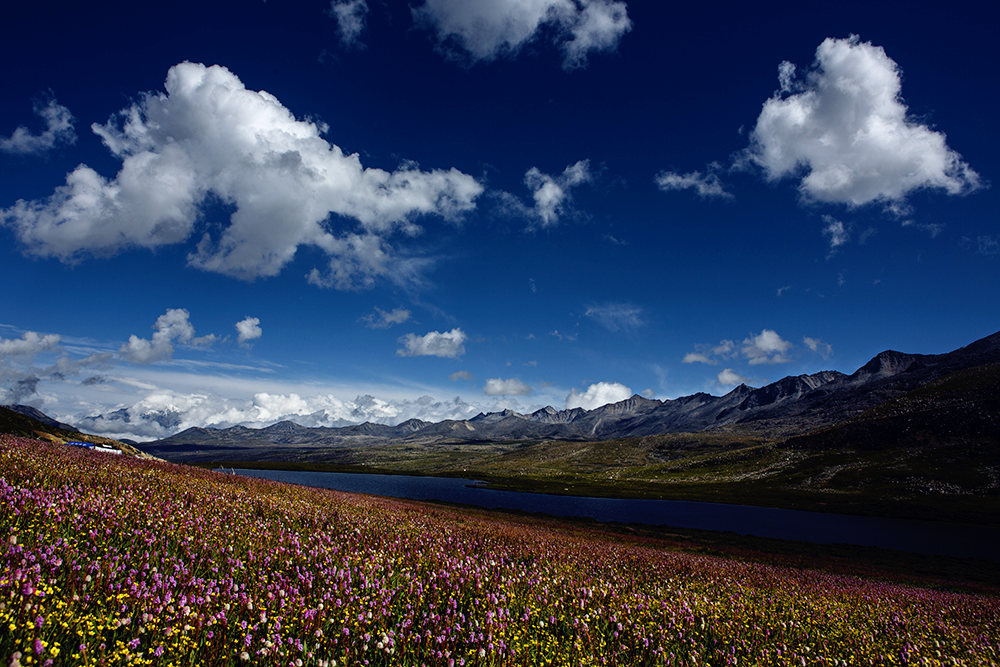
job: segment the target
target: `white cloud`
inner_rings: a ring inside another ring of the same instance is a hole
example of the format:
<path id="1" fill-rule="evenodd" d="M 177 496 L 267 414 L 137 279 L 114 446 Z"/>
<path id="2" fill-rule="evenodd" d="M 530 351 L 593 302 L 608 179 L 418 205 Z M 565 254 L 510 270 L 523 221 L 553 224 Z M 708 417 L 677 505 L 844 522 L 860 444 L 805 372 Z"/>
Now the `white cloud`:
<path id="1" fill-rule="evenodd" d="M 330 13 L 336 22 L 340 39 L 346 47 L 359 44 L 360 35 L 365 26 L 365 19 L 369 9 L 366 0 L 331 0 Z"/>
<path id="2" fill-rule="evenodd" d="M 830 216 L 824 216 L 825 225 L 822 231 L 824 235 L 828 237 L 831 250 L 833 250 L 848 242 L 850 236 L 847 228 L 843 222 L 835 219 Z"/>
<path id="3" fill-rule="evenodd" d="M 735 342 L 727 339 L 722 341 L 717 345 L 712 347 L 711 350 L 712 354 L 725 357 L 732 356 L 735 352 Z"/>
<path id="4" fill-rule="evenodd" d="M 465 370 L 461 370 L 451 374 L 449 377 L 450 381 L 464 380 L 468 381 L 473 379 L 473 375 L 469 372 Z"/>
<path id="5" fill-rule="evenodd" d="M 531 393 L 531 388 L 520 380 L 515 378 L 507 379 L 495 378 L 491 378 L 487 380 L 483 389 L 484 393 L 491 396 L 502 395 L 506 396 L 513 395 L 527 395 Z"/>
<path id="6" fill-rule="evenodd" d="M 789 359 L 784 355 L 791 347 L 791 343 L 782 339 L 776 331 L 764 328 L 759 334 L 746 338 L 743 342 L 742 353 L 750 365 L 786 363 Z"/>
<path id="7" fill-rule="evenodd" d="M 459 327 L 446 332 L 431 331 L 421 337 L 411 333 L 401 337 L 399 341 L 404 347 L 396 351 L 399 356 L 434 356 L 446 358 L 458 358 L 465 353 L 464 343 L 468 337 Z"/>
<path id="8" fill-rule="evenodd" d="M 130 247 L 154 248 L 184 242 L 192 236 L 201 205 L 212 195 L 236 208 L 217 239 L 205 234 L 187 259 L 192 266 L 243 279 L 277 275 L 301 246 L 315 246 L 328 255 L 328 266 L 311 274 L 311 282 L 343 288 L 371 285 L 378 278 L 404 281 L 420 270 L 420 260 L 397 259 L 387 238 L 398 231 L 411 236 L 421 229 L 411 219 L 424 213 L 454 218 L 471 209 L 483 188 L 475 179 L 454 169 L 423 171 L 409 163 L 392 172 L 362 166 L 358 154 L 347 155 L 320 136 L 325 128 L 297 119 L 272 94 L 250 90 L 227 68 L 184 62 L 169 69 L 163 93 L 149 93 L 105 124 L 91 127 L 123 165 L 115 178 L 108 180 L 86 165 L 79 165 L 48 199 L 18 202 L 0 214 L 31 253 L 72 261 L 88 254 L 108 255 Z"/>
<path id="9" fill-rule="evenodd" d="M 440 400 L 426 395 L 415 398 L 387 398 L 364 394 L 351 399 L 344 399 L 325 393 L 309 395 L 295 391 L 284 392 L 260 391 L 244 398 L 224 396 L 208 391 L 186 393 L 159 388 L 150 388 L 142 399 L 130 401 L 109 409 L 94 406 L 89 414 L 69 414 L 60 416 L 86 431 L 113 437 L 125 437 L 143 440 L 162 438 L 194 426 L 226 428 L 237 424 L 258 429 L 287 419 L 304 426 L 340 427 L 365 422 L 393 425 L 412 418 L 433 422 L 449 419 L 467 419 L 496 406 L 468 402 L 458 397 L 448 400 Z"/>
<path id="10" fill-rule="evenodd" d="M 979 188 L 979 177 L 946 143 L 944 135 L 907 117 L 908 110 L 902 99 L 899 67 L 882 49 L 853 35 L 846 39 L 826 38 L 817 49 L 814 65 L 803 77 L 796 76 L 794 64 L 783 62 L 779 68 L 780 90 L 763 104 L 746 156 L 762 168 L 769 180 L 801 176 L 799 188 L 805 199 L 858 206 L 879 201 L 898 211 L 908 194 L 920 188 L 938 188 L 957 195 Z"/>
<path id="11" fill-rule="evenodd" d="M 540 221 L 543 228 L 553 226 L 558 222 L 559 218 L 564 212 L 566 204 L 570 197 L 569 192 L 571 188 L 591 180 L 588 160 L 582 160 L 568 166 L 558 177 L 553 177 L 543 173 L 537 168 L 533 167 L 526 172 L 524 182 L 533 191 L 534 206 L 530 213 Z"/>
<path id="12" fill-rule="evenodd" d="M 716 365 L 718 362 L 702 353 L 691 352 L 684 355 L 681 363 L 701 363 L 709 365 Z"/>
<path id="13" fill-rule="evenodd" d="M 194 329 L 189 320 L 189 313 L 186 309 L 172 308 L 157 318 L 154 327 L 155 331 L 150 339 L 144 339 L 131 334 L 128 341 L 119 348 L 119 354 L 128 361 L 139 364 L 147 364 L 171 359 L 174 351 L 174 342 L 189 343 L 194 342 Z"/>
<path id="14" fill-rule="evenodd" d="M 411 311 L 401 308 L 397 308 L 390 311 L 383 310 L 376 306 L 374 309 L 375 313 L 364 316 L 363 320 L 369 328 L 377 329 L 388 328 L 394 325 L 403 323 L 409 320 L 411 316 Z"/>
<path id="15" fill-rule="evenodd" d="M 720 385 L 726 386 L 730 386 L 742 384 L 746 384 L 750 381 L 745 377 L 737 373 L 732 368 L 726 368 L 717 374 L 717 380 Z"/>
<path id="16" fill-rule="evenodd" d="M 579 0 L 578 11 L 569 29 L 572 37 L 562 45 L 564 53 L 564 68 L 571 69 L 586 66 L 587 57 L 591 51 L 607 51 L 614 50 L 625 33 L 631 29 L 632 23 L 628 16 L 626 3 L 609 0 Z"/>
<path id="17" fill-rule="evenodd" d="M 821 340 L 821 339 L 809 337 L 804 337 L 803 342 L 809 349 L 818 354 L 825 360 L 832 356 L 833 350 L 832 345 Z"/>
<path id="18" fill-rule="evenodd" d="M 73 144 L 76 140 L 76 135 L 73 127 L 74 119 L 70 111 L 64 106 L 57 103 L 55 99 L 51 99 L 44 105 L 36 104 L 34 108 L 35 113 L 46 122 L 46 127 L 40 134 L 34 134 L 24 126 L 17 127 L 10 137 L 0 137 L 0 152 L 20 154 L 28 154 L 39 153 L 52 149 L 58 144 Z"/>
<path id="19" fill-rule="evenodd" d="M 590 52 L 614 50 L 622 37 L 632 26 L 625 3 L 612 0 L 427 0 L 424 4 L 413 9 L 414 20 L 435 32 L 439 45 L 452 54 L 462 54 L 472 61 L 490 61 L 500 57 L 516 54 L 522 46 L 532 41 L 540 34 L 550 34 L 563 51 L 563 68 L 570 69 L 585 66 Z"/>
<path id="20" fill-rule="evenodd" d="M 238 343 L 242 345 L 246 344 L 250 341 L 261 338 L 262 334 L 262 330 L 259 318 L 248 316 L 234 325 L 238 333 Z"/>
<path id="21" fill-rule="evenodd" d="M 32 331 L 23 331 L 20 338 L 0 339 L 0 404 L 38 402 L 42 399 L 39 389 L 41 383 L 64 382 L 69 377 L 79 374 L 81 370 L 96 367 L 107 367 L 114 355 L 106 352 L 94 352 L 82 357 L 71 357 L 63 347 L 66 342 L 59 334 L 42 334 Z M 35 361 L 41 356 L 47 363 L 39 364 Z M 78 353 L 81 349 L 73 344 L 73 352 Z"/>
<path id="22" fill-rule="evenodd" d="M 566 398 L 566 408 L 570 409 L 578 407 L 589 410 L 611 403 L 619 402 L 629 398 L 633 395 L 631 389 L 621 383 L 613 382 L 599 382 L 590 385 L 584 392 L 578 392 L 575 388 L 571 389 L 570 393 Z"/>
<path id="23" fill-rule="evenodd" d="M 42 352 L 52 350 L 60 343 L 61 337 L 56 334 L 42 334 L 32 331 L 25 331 L 19 339 L 6 339 L 0 338 L 0 357 L 14 356 L 31 357 Z"/>
<path id="24" fill-rule="evenodd" d="M 687 353 L 682 359 L 682 363 L 701 363 L 709 365 L 718 365 L 718 358 L 731 358 L 735 356 L 736 352 L 736 347 L 734 341 L 726 339 L 721 341 L 716 345 L 698 344 L 694 346 L 697 351 Z"/>
<path id="25" fill-rule="evenodd" d="M 642 317 L 643 310 L 635 305 L 624 303 L 608 303 L 608 304 L 589 306 L 585 312 L 586 316 L 592 318 L 609 330 L 613 332 L 634 330 L 644 324 Z"/>
<path id="26" fill-rule="evenodd" d="M 704 174 L 699 171 L 682 174 L 670 171 L 663 171 L 655 176 L 655 182 L 660 189 L 665 191 L 690 189 L 695 191 L 702 198 L 716 197 L 721 198 L 732 198 L 731 194 L 727 192 L 717 174 L 710 171 Z"/>

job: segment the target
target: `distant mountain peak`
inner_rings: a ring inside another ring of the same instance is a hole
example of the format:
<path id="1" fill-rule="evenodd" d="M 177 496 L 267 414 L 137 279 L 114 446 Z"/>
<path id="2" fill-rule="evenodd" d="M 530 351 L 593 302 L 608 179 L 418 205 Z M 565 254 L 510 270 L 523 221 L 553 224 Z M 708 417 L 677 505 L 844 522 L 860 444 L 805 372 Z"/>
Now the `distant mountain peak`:
<path id="1" fill-rule="evenodd" d="M 735 425 L 785 434 L 801 433 L 849 420 L 867 410 L 956 371 L 1000 363 L 1000 332 L 954 351 L 939 355 L 909 354 L 891 350 L 881 352 L 849 376 L 837 371 L 828 370 L 786 377 L 758 388 L 740 384 L 721 397 L 702 392 L 662 402 L 635 394 L 626 399 L 588 410 L 579 407 L 561 410 L 548 405 L 525 416 L 509 408 L 487 414 L 481 413 L 466 421 L 452 419 L 430 424 L 413 418 L 393 427 L 369 424 L 330 428 L 304 428 L 288 420 L 263 429 L 192 429 L 153 444 L 150 451 L 169 457 L 174 450 L 179 457 L 215 442 L 230 447 L 245 443 L 249 447 L 323 446 L 368 446 L 396 442 L 418 443 L 533 439 L 572 440 L 598 440 L 707 430 Z"/>

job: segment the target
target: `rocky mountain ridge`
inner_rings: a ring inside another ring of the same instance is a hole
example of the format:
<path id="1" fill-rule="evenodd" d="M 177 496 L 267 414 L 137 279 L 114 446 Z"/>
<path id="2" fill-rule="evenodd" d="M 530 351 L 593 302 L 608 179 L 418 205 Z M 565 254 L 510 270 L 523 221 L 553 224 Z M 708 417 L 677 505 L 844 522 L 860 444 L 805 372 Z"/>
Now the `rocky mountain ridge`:
<path id="1" fill-rule="evenodd" d="M 167 438 L 142 445 L 144 450 L 168 456 L 171 450 L 207 447 L 226 449 L 280 445 L 369 446 L 389 443 L 476 442 L 506 442 L 524 440 L 601 440 L 673 433 L 739 429 L 789 436 L 827 427 L 855 418 L 874 407 L 950 373 L 987 364 L 1000 363 L 1000 331 L 957 350 L 939 355 L 909 354 L 888 349 L 849 375 L 835 371 L 823 371 L 807 375 L 790 376 L 756 389 L 742 384 L 721 397 L 703 393 L 663 401 L 635 395 L 625 400 L 589 410 L 578 408 L 558 410 L 550 406 L 525 415 L 509 410 L 475 416 L 466 420 L 446 420 L 434 423 L 411 419 L 395 426 L 367 423 L 337 428 L 305 427 L 287 420 L 258 430 L 240 426 L 229 428 L 191 428 Z"/>

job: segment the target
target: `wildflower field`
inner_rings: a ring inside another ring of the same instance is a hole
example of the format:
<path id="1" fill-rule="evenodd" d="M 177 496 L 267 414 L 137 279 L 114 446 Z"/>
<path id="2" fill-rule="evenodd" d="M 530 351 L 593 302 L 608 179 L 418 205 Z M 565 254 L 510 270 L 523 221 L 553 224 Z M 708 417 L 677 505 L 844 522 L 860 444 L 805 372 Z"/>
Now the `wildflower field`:
<path id="1" fill-rule="evenodd" d="M 112 457 L 33 440 L 0 435 L 0 657 L 5 665 L 338 665 L 994 665 L 1000 663 L 1000 600 L 994 597 L 942 592 L 857 578 L 674 552 L 579 531 L 562 531 L 427 505 L 302 488 L 127 457 Z"/>

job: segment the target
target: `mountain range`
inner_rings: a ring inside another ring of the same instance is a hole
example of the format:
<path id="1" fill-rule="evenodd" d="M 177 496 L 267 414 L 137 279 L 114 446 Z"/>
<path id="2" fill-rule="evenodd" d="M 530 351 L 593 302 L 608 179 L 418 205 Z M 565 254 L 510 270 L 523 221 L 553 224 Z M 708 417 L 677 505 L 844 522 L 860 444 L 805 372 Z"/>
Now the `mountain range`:
<path id="1" fill-rule="evenodd" d="M 589 410 L 578 408 L 559 410 L 549 406 L 525 415 L 509 410 L 478 415 L 468 420 L 446 420 L 434 423 L 413 419 L 391 426 L 369 422 L 340 428 L 306 427 L 287 420 L 259 429 L 237 426 L 229 428 L 189 428 L 170 437 L 140 445 L 143 450 L 164 458 L 181 460 L 226 450 L 332 447 L 364 447 L 386 444 L 477 443 L 545 440 L 594 441 L 677 433 L 738 431 L 787 438 L 852 421 L 877 406 L 887 403 L 935 380 L 966 369 L 1000 363 L 1000 331 L 955 351 L 938 355 L 910 354 L 887 349 L 849 375 L 834 370 L 787 377 L 757 389 L 742 384 L 721 397 L 700 393 L 675 399 L 657 400 L 637 396 Z"/>

